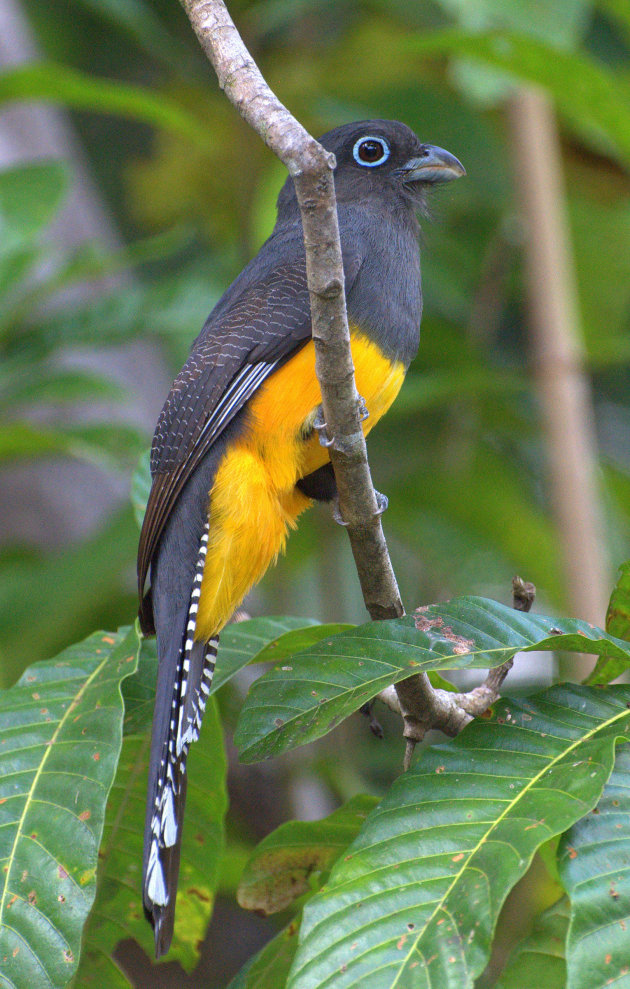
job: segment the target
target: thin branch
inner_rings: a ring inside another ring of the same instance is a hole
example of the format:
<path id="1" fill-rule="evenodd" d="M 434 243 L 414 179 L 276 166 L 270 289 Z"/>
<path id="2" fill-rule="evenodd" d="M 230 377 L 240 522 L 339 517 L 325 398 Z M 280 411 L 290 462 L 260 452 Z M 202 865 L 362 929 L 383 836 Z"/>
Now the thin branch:
<path id="1" fill-rule="evenodd" d="M 335 157 L 316 142 L 271 91 L 240 37 L 223 2 L 219 0 L 181 0 L 202 47 L 214 67 L 222 90 L 247 122 L 285 164 L 294 180 L 303 225 L 316 366 L 331 454 L 339 495 L 339 509 L 347 528 L 367 610 L 373 619 L 400 617 L 404 612 L 382 529 L 377 501 L 370 475 L 365 442 L 361 426 L 347 320 L 342 259 L 333 176 Z"/>

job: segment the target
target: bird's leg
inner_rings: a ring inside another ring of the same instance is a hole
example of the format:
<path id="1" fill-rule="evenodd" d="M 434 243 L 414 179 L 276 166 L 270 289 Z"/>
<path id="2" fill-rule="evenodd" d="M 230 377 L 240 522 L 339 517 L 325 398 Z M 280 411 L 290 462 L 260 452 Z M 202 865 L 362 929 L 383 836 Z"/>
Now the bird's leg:
<path id="1" fill-rule="evenodd" d="M 313 428 L 317 431 L 320 444 L 327 449 L 334 444 L 334 437 L 329 437 L 327 431 L 327 425 L 324 418 L 323 408 L 321 404 L 317 408 L 312 424 Z"/>
<path id="2" fill-rule="evenodd" d="M 377 510 L 375 515 L 380 516 L 387 510 L 388 506 L 388 496 L 380 492 L 375 489 L 375 493 L 377 505 Z"/>
<path id="3" fill-rule="evenodd" d="M 335 437 L 329 437 L 327 431 L 327 425 L 324 418 L 323 408 L 321 404 L 317 407 L 312 424 L 313 428 L 317 431 L 320 444 L 327 448 L 333 445 L 335 441 Z M 358 395 L 358 411 L 360 422 L 365 421 L 370 415 L 365 399 L 360 395 Z"/>
<path id="4" fill-rule="evenodd" d="M 344 521 L 340 511 L 338 494 L 336 492 L 330 502 L 331 512 L 333 520 L 338 524 L 345 527 L 348 523 Z M 377 509 L 374 515 L 378 516 L 382 515 L 388 506 L 388 497 L 379 491 L 375 490 Z"/>
<path id="5" fill-rule="evenodd" d="M 320 444 L 326 448 L 331 447 L 335 442 L 335 438 L 328 436 L 326 423 L 324 417 L 322 404 L 317 407 L 311 427 L 317 431 Z M 347 525 L 340 512 L 338 495 L 336 489 L 330 497 L 331 514 L 335 522 L 345 527 Z M 375 494 L 377 505 L 376 515 L 380 516 L 388 508 L 388 500 L 387 496 L 375 490 Z M 361 423 L 369 417 L 369 411 L 364 398 L 359 394 L 358 399 L 358 410 Z M 312 496 L 309 490 L 307 493 Z"/>
<path id="6" fill-rule="evenodd" d="M 361 422 L 365 421 L 369 416 L 369 411 L 365 400 L 362 395 L 358 395 L 358 407 L 359 417 Z"/>

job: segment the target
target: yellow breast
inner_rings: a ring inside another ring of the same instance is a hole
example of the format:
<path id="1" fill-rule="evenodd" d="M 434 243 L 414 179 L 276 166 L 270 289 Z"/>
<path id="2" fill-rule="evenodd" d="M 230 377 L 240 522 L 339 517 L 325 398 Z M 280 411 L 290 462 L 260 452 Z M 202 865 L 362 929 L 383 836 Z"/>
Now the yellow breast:
<path id="1" fill-rule="evenodd" d="M 265 447 L 264 455 L 287 465 L 287 459 L 294 462 L 297 473 L 291 483 L 324 465 L 329 459 L 326 449 L 320 445 L 317 434 L 313 434 L 306 441 L 300 438 L 306 426 L 310 424 L 321 401 L 321 394 L 315 373 L 315 346 L 311 341 L 266 382 L 250 404 L 250 409 L 256 441 Z M 366 404 L 369 414 L 362 424 L 365 436 L 391 406 L 403 383 L 405 368 L 401 362 L 391 362 L 373 342 L 351 327 L 351 345 L 357 388 Z M 289 456 L 285 444 L 293 448 L 294 454 Z M 277 457 L 269 447 L 271 442 L 276 449 Z"/>
<path id="2" fill-rule="evenodd" d="M 195 638 L 206 640 L 220 630 L 253 584 L 259 580 L 269 565 L 284 548 L 287 529 L 296 525 L 299 515 L 311 502 L 295 485 L 297 481 L 325 464 L 330 458 L 314 430 L 305 439 L 305 433 L 322 398 L 316 377 L 314 345 L 311 341 L 266 381 L 250 403 L 249 427 L 229 445 L 217 471 L 210 494 L 209 541 L 201 592 Z M 389 408 L 401 387 L 405 368 L 400 362 L 391 363 L 374 344 L 355 331 L 351 340 L 357 387 L 367 406 L 370 415 L 362 424 L 365 435 Z"/>

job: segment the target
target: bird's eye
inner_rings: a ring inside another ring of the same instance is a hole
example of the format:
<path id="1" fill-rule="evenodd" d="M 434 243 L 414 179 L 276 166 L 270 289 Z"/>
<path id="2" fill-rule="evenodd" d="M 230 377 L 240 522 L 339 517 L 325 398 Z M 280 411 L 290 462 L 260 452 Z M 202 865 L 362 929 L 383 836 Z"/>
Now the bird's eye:
<path id="1" fill-rule="evenodd" d="M 356 142 L 353 149 L 353 157 L 358 164 L 367 167 L 374 167 L 383 164 L 390 157 L 390 149 L 388 144 L 383 138 L 370 136 L 365 136 Z"/>

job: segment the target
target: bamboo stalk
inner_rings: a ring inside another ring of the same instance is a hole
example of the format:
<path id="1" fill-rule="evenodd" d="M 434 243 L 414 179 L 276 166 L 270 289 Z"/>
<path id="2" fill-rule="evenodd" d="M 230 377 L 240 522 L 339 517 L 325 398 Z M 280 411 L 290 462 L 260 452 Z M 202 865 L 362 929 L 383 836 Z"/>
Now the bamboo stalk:
<path id="1" fill-rule="evenodd" d="M 590 386 L 585 370 L 576 286 L 572 263 L 557 127 L 552 106 L 542 90 L 520 86 L 510 100 L 508 116 L 516 160 L 517 191 L 526 225 L 525 253 L 532 361 L 540 400 L 548 455 L 549 484 L 568 590 L 566 603 L 573 615 L 600 625 L 604 622 L 607 604 L 608 571 L 596 478 L 597 457 Z"/>

